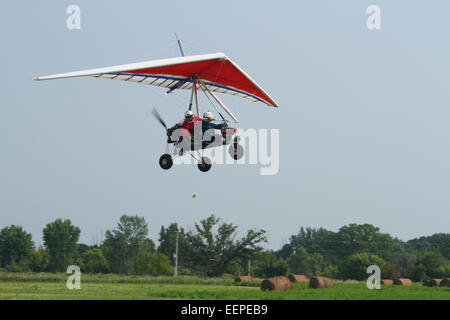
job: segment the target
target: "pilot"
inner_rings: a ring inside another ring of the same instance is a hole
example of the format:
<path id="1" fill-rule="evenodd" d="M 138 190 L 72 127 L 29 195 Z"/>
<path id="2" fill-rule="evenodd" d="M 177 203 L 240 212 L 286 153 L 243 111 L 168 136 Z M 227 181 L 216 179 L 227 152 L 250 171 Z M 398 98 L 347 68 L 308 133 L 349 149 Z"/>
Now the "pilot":
<path id="1" fill-rule="evenodd" d="M 181 128 L 187 130 L 192 135 L 194 131 L 194 125 L 196 121 L 201 121 L 201 119 L 194 115 L 194 114 L 191 110 L 187 110 L 185 114 L 185 119 L 181 126 Z"/>
<path id="2" fill-rule="evenodd" d="M 181 149 L 188 150 L 190 145 L 194 143 L 193 139 L 190 138 L 194 136 L 194 127 L 196 122 L 203 121 L 195 115 L 191 110 L 186 111 L 184 120 L 181 124 L 179 123 L 168 129 L 167 128 L 168 142 L 176 142 L 176 144 Z M 172 133 L 178 129 L 182 129 L 181 133 L 182 137 L 180 136 L 178 141 L 172 140 Z M 181 144 L 180 142 L 185 142 Z M 186 139 L 181 138 L 185 137 Z M 198 140 L 201 141 L 201 138 Z"/>
<path id="3" fill-rule="evenodd" d="M 204 148 L 208 145 L 214 142 L 218 145 L 223 143 L 221 135 L 215 133 L 214 129 L 218 130 L 222 129 L 223 125 L 221 123 L 216 125 L 213 121 L 215 120 L 212 113 L 208 111 L 203 114 L 202 124 L 203 140 L 203 148 Z M 208 130 L 212 130 L 208 132 L 207 133 Z"/>
<path id="4" fill-rule="evenodd" d="M 215 120 L 212 113 L 209 111 L 208 111 L 203 114 L 202 125 L 202 131 L 203 133 L 210 129 L 218 129 L 218 130 L 222 129 L 222 124 L 214 124 L 213 121 L 215 121 Z"/>
<path id="5" fill-rule="evenodd" d="M 182 129 L 187 130 L 192 136 L 194 132 L 194 126 L 195 122 L 200 121 L 201 121 L 201 119 L 194 115 L 194 114 L 191 110 L 187 110 L 189 111 L 186 111 L 184 121 L 181 123 L 182 124 L 178 123 L 172 127 L 167 130 L 167 134 L 169 138 L 176 129 Z"/>

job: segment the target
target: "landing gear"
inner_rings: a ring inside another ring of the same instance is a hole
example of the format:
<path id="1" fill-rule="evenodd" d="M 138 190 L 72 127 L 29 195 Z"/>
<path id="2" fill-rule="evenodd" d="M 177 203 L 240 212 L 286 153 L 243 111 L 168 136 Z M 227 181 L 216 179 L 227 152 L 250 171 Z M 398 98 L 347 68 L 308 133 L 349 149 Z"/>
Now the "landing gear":
<path id="1" fill-rule="evenodd" d="M 231 157 L 235 160 L 237 160 L 241 159 L 244 155 L 244 148 L 239 144 L 238 143 L 236 139 L 234 143 L 230 145 L 229 149 L 229 153 Z"/>
<path id="2" fill-rule="evenodd" d="M 167 170 L 171 168 L 173 164 L 173 161 L 171 155 L 167 154 L 165 154 L 161 156 L 159 160 L 160 167 L 165 170 Z"/>
<path id="3" fill-rule="evenodd" d="M 200 171 L 205 172 L 209 171 L 210 170 L 212 166 L 211 161 L 208 157 L 202 157 L 199 163 L 198 162 L 198 167 Z"/>

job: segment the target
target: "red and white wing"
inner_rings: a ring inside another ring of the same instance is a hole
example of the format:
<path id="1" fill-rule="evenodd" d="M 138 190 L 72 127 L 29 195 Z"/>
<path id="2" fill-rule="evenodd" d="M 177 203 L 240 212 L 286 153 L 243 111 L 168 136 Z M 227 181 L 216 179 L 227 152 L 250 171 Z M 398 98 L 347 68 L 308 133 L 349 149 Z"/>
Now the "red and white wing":
<path id="1" fill-rule="evenodd" d="M 252 100 L 261 102 L 269 106 L 278 107 L 275 101 L 251 78 L 240 68 L 223 53 L 211 54 L 165 59 L 94 69 L 65 73 L 35 78 L 34 80 L 46 80 L 87 76 L 127 81 L 164 87 L 171 89 L 192 89 L 193 83 L 193 77 L 199 78 L 211 91 L 238 96 Z"/>

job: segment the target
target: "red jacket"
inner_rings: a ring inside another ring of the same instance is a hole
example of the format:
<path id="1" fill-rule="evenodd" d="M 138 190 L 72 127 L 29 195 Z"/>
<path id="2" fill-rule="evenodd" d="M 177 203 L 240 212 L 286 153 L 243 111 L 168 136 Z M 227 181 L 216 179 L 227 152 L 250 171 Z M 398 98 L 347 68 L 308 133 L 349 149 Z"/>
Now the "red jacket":
<path id="1" fill-rule="evenodd" d="M 194 120 L 191 122 L 190 123 L 186 121 L 186 120 L 182 123 L 181 128 L 187 130 L 192 134 L 194 130 L 194 123 L 197 121 L 202 121 L 201 119 L 194 115 Z"/>

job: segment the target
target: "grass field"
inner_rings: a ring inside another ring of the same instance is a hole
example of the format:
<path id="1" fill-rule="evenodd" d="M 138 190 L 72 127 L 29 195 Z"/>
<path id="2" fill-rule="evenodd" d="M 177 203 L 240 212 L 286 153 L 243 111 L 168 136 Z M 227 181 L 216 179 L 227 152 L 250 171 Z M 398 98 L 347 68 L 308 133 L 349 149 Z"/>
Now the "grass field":
<path id="1" fill-rule="evenodd" d="M 35 276 L 29 276 L 27 280 L 23 280 L 24 276 L 8 276 L 0 274 L 0 299 L 57 299 L 61 300 L 68 299 L 134 299 L 138 300 L 145 299 L 157 300 L 182 299 L 233 300 L 252 299 L 325 300 L 372 299 L 390 299 L 394 300 L 401 299 L 422 300 L 426 299 L 445 300 L 450 300 L 450 287 L 424 287 L 420 283 L 410 287 L 394 286 L 382 286 L 381 290 L 368 290 L 364 283 L 335 283 L 334 288 L 326 289 L 308 289 L 306 284 L 294 284 L 292 290 L 282 291 L 263 292 L 257 286 L 236 286 L 232 284 L 230 279 L 205 279 L 189 277 L 175 279 L 170 277 L 161 278 L 141 277 L 124 277 L 118 276 L 113 278 L 106 276 L 102 279 L 86 276 L 85 282 L 81 276 L 81 290 L 68 290 L 65 281 L 67 275 L 54 276 L 52 281 L 42 276 L 37 281 Z"/>

